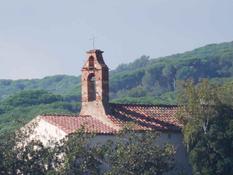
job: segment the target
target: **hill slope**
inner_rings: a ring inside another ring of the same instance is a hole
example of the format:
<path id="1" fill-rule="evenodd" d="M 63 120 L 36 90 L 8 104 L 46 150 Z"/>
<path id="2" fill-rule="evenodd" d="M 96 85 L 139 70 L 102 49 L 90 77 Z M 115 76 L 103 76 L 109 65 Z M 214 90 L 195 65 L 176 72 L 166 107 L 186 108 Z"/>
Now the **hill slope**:
<path id="1" fill-rule="evenodd" d="M 111 100 L 121 102 L 153 103 L 175 103 L 175 95 L 174 93 L 180 80 L 192 79 L 196 82 L 203 78 L 207 78 L 215 82 L 225 82 L 233 79 L 233 42 L 228 43 L 212 44 L 188 52 L 155 59 L 150 59 L 146 56 L 142 56 L 142 57 L 129 64 L 122 64 L 116 69 L 110 72 L 110 96 Z M 56 76 L 46 77 L 42 79 L 24 80 L 18 80 L 14 81 L 10 80 L 0 80 L 0 99 L 3 99 L 17 92 L 24 90 L 38 90 L 42 89 L 56 94 L 63 95 L 67 101 L 80 101 L 80 77 L 61 75 Z"/>
<path id="2" fill-rule="evenodd" d="M 13 95 L 9 97 L 8 97 L 0 102 L 0 134 L 5 131 L 12 130 L 19 127 L 23 125 L 29 121 L 36 116 L 41 114 L 44 113 L 57 113 L 62 114 L 75 113 L 79 112 L 80 108 L 80 103 L 76 102 L 68 102 L 60 95 L 55 95 L 46 91 L 42 90 L 29 90 L 27 91 L 22 91 Z"/>
<path id="3" fill-rule="evenodd" d="M 28 90 L 44 90 L 57 94 L 66 96 L 71 98 L 72 100 L 72 95 L 74 91 L 76 95 L 81 96 L 78 94 L 80 91 L 80 79 L 79 77 L 64 75 L 56 75 L 54 76 L 49 76 L 42 79 L 22 80 L 0 80 L 0 100 L 4 99 L 13 94 L 17 92 Z M 73 100 L 77 100 L 79 99 L 75 99 Z"/>
<path id="4" fill-rule="evenodd" d="M 145 55 L 129 64 L 122 64 L 116 69 L 110 72 L 110 98 L 113 102 L 130 103 L 148 103 L 155 104 L 157 103 L 172 104 L 176 103 L 176 91 L 179 87 L 179 81 L 193 79 L 196 83 L 203 78 L 207 78 L 212 82 L 222 84 L 226 83 L 227 87 L 233 87 L 233 42 L 228 43 L 214 44 L 202 47 L 188 52 L 155 59 L 150 59 Z M 79 112 L 80 106 L 80 77 L 61 75 L 42 78 L 44 79 L 23 80 L 0 80 L 0 133 L 19 127 L 41 113 L 75 113 Z"/>
<path id="5" fill-rule="evenodd" d="M 213 44 L 202 47 L 188 52 L 155 59 L 150 59 L 144 56 L 129 64 L 122 64 L 117 69 L 112 72 L 111 83 L 110 89 L 112 98 L 118 98 L 118 101 L 131 101 L 155 103 L 159 102 L 174 103 L 175 101 L 173 92 L 175 91 L 180 80 L 192 79 L 196 84 L 201 79 L 206 78 L 212 81 L 221 83 L 233 79 L 233 42 L 229 42 L 229 43 Z"/>

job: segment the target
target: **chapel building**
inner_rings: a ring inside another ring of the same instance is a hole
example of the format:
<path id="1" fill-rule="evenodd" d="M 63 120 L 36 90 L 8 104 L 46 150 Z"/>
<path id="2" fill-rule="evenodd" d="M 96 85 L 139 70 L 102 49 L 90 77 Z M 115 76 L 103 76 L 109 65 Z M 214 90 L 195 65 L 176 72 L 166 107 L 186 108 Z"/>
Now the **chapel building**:
<path id="1" fill-rule="evenodd" d="M 173 144 L 176 149 L 176 169 L 183 169 L 187 172 L 191 172 L 189 167 L 186 153 L 183 143 L 183 139 L 181 131 L 181 125 L 175 116 L 178 109 L 177 105 L 164 105 L 120 104 L 114 104 L 109 102 L 109 70 L 103 59 L 103 51 L 97 49 L 88 51 L 86 55 L 87 56 L 86 61 L 82 69 L 81 88 L 81 111 L 79 115 L 42 115 L 35 118 L 31 123 L 37 123 L 33 137 L 41 140 L 44 144 L 48 144 L 50 140 L 58 141 L 69 134 L 73 133 L 84 126 L 86 132 L 95 133 L 98 141 L 104 141 L 112 137 L 130 123 L 134 131 L 142 132 L 147 130 L 158 131 L 161 133 L 157 141 L 158 144 L 169 143 Z"/>

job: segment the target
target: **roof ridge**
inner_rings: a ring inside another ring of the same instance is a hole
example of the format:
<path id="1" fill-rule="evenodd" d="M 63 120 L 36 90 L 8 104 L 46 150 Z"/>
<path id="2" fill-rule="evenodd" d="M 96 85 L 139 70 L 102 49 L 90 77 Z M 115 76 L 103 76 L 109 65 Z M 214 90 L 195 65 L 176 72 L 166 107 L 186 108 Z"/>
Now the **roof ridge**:
<path id="1" fill-rule="evenodd" d="M 62 116 L 71 117 L 78 117 L 81 115 L 77 114 L 66 114 L 52 113 L 42 113 L 44 114 L 40 114 L 40 116 L 57 116 L 58 117 Z"/>
<path id="2" fill-rule="evenodd" d="M 163 104 L 136 104 L 138 103 L 130 104 L 116 103 L 110 103 L 110 105 L 115 106 L 135 106 L 150 107 L 178 107 L 178 105 Z"/>
<path id="3" fill-rule="evenodd" d="M 104 123 L 100 120 L 96 119 L 95 117 L 89 116 L 71 117 L 61 117 L 64 115 L 57 116 L 59 115 L 55 115 L 53 116 L 49 115 L 47 116 L 42 116 L 42 120 L 44 120 L 54 126 L 60 129 L 66 133 L 68 134 L 73 132 L 78 129 L 82 127 L 80 126 L 84 126 L 85 130 L 85 132 L 92 133 L 92 132 L 102 134 L 112 134 L 116 132 L 117 132 L 117 130 L 110 126 Z"/>

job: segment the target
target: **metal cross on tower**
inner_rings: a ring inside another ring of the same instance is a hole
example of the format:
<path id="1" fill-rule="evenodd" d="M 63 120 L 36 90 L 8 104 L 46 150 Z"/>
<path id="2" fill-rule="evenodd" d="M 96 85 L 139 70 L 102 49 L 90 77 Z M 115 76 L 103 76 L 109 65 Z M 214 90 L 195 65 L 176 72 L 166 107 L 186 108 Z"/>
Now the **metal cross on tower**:
<path id="1" fill-rule="evenodd" d="M 95 47 L 95 41 L 96 37 L 94 36 L 91 38 L 89 39 L 92 40 L 92 44 L 94 50 Z"/>

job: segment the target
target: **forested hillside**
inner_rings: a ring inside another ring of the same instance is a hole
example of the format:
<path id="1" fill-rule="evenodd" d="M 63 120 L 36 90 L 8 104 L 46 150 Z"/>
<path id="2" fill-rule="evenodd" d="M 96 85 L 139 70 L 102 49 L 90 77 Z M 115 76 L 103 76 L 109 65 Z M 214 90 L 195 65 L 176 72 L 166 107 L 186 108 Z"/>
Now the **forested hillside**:
<path id="1" fill-rule="evenodd" d="M 22 80 L 0 80 L 0 99 L 4 99 L 9 96 L 17 92 L 18 92 L 26 90 L 45 90 L 53 93 L 58 94 L 69 97 L 71 100 L 72 98 L 72 94 L 75 94 L 76 96 L 80 96 L 80 79 L 79 77 L 64 75 L 55 75 L 57 76 L 52 76 L 46 77 L 42 79 Z M 74 99 L 77 100 L 79 99 Z"/>
<path id="2" fill-rule="evenodd" d="M 129 64 L 123 64 L 119 66 L 114 70 L 110 72 L 110 98 L 112 102 L 128 103 L 173 104 L 177 103 L 176 94 L 179 89 L 179 85 L 183 80 L 192 79 L 196 85 L 201 79 L 206 78 L 212 83 L 221 84 L 227 83 L 231 85 L 233 82 L 233 42 L 228 43 L 214 44 L 209 45 L 187 52 L 159 58 L 151 59 L 147 56 L 142 57 Z M 78 113 L 80 106 L 80 77 L 64 75 L 59 75 L 42 78 L 44 79 L 22 80 L 0 80 L 0 131 L 10 127 L 15 127 L 15 123 L 22 120 L 28 121 L 40 113 L 60 112 L 67 113 Z"/>
<path id="3" fill-rule="evenodd" d="M 176 103 L 174 91 L 179 87 L 179 81 L 191 79 L 196 83 L 201 79 L 206 78 L 215 83 L 222 83 L 233 79 L 233 42 L 230 43 L 214 44 L 199 48 L 188 52 L 155 59 L 149 59 L 149 57 L 143 56 L 132 63 L 127 65 L 125 64 L 120 65 L 116 70 L 112 72 L 111 83 L 111 95 L 112 99 L 119 98 L 115 101 L 121 101 L 152 103 Z"/>
<path id="4" fill-rule="evenodd" d="M 110 72 L 110 96 L 111 100 L 121 102 L 148 103 L 176 103 L 174 91 L 176 90 L 180 80 L 192 79 L 196 83 L 203 78 L 208 78 L 211 82 L 222 83 L 233 79 L 233 42 L 228 43 L 214 44 L 209 45 L 187 52 L 159 58 L 151 59 L 147 56 L 143 56 L 140 58 L 129 64 L 123 64 L 119 66 L 114 70 Z M 0 80 L 0 99 L 3 99 L 17 92 L 24 90 L 45 90 L 62 96 L 69 101 L 80 101 L 80 77 L 64 75 L 58 75 L 42 78 L 44 79 L 22 80 L 13 81 L 11 80 Z"/>
<path id="5" fill-rule="evenodd" d="M 8 97 L 0 102 L 0 134 L 5 131 L 11 130 L 19 127 L 23 125 L 29 121 L 36 116 L 42 114 L 70 114 L 79 112 L 80 108 L 80 102 L 69 102 L 65 100 L 65 98 L 60 95 L 55 95 L 49 92 L 42 90 L 29 90 L 27 91 L 23 91 L 9 97 Z"/>

